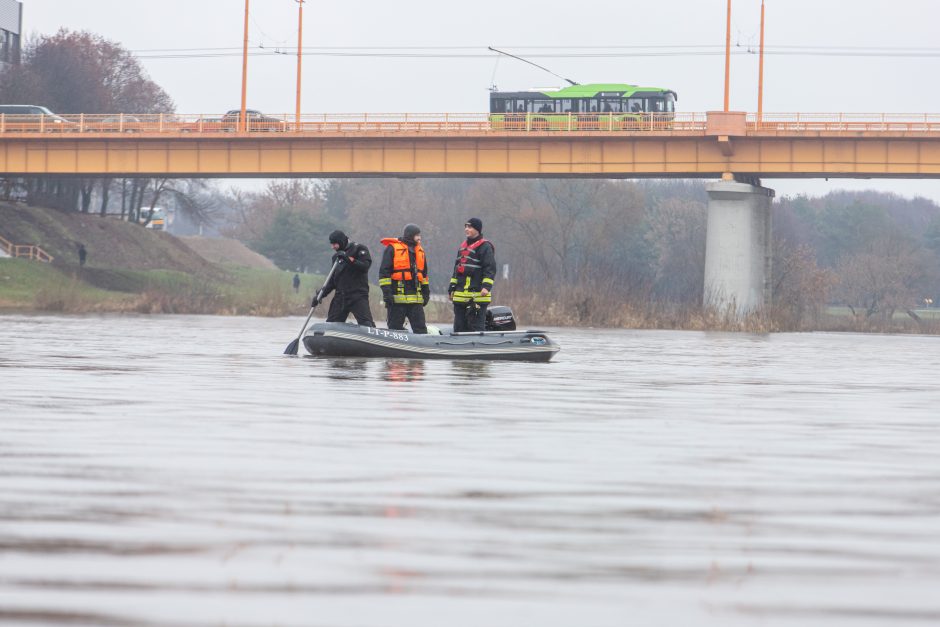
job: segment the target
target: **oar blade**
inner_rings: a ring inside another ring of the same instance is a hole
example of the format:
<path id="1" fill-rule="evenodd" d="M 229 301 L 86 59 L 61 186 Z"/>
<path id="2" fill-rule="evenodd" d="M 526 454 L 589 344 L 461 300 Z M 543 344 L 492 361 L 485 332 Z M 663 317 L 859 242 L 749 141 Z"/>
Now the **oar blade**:
<path id="1" fill-rule="evenodd" d="M 285 349 L 283 354 L 288 355 L 292 355 L 296 356 L 298 353 L 299 343 L 299 339 L 294 339 Z"/>

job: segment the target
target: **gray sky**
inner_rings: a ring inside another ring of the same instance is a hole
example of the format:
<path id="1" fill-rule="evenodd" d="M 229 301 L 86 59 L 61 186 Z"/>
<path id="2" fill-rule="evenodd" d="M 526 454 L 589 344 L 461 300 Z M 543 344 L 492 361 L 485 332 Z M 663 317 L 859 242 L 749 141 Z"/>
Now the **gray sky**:
<path id="1" fill-rule="evenodd" d="M 421 54 L 481 55 L 469 58 L 361 56 L 304 56 L 303 95 L 304 112 L 485 112 L 489 86 L 494 82 L 503 90 L 560 85 L 561 80 L 513 59 L 496 60 L 485 48 L 490 45 L 525 57 L 579 82 L 622 82 L 672 88 L 679 94 L 678 109 L 693 112 L 722 109 L 726 0 L 595 0 L 579 3 L 544 0 L 534 3 L 481 0 L 466 4 L 437 0 L 352 0 L 348 2 L 308 0 L 305 5 L 304 48 L 313 53 L 313 47 L 397 47 L 384 53 L 404 54 L 403 46 L 467 48 L 411 51 Z M 940 112 L 940 88 L 932 84 L 940 62 L 940 44 L 935 43 L 940 4 L 937 0 L 767 0 L 766 44 L 777 52 L 765 59 L 765 112 Z M 24 0 L 24 34 L 50 34 L 62 27 L 96 32 L 143 56 L 188 53 L 177 49 L 222 48 L 234 55 L 211 58 L 142 58 L 152 78 L 172 95 L 180 113 L 218 113 L 240 105 L 243 0 Z M 293 113 L 296 71 L 297 3 L 293 0 L 251 0 L 250 50 L 282 50 L 288 54 L 249 58 L 248 105 L 270 113 Z M 940 201 L 940 181 L 776 181 L 769 182 L 780 194 L 821 193 L 838 188 L 890 190 L 907 195 L 922 194 Z M 754 111 L 757 98 L 757 54 L 745 54 L 732 57 L 731 108 Z M 737 51 L 757 50 L 761 0 L 734 0 L 732 43 Z M 552 52 L 570 55 L 556 58 L 533 56 Z M 587 53 L 617 55 L 604 57 L 570 56 Z M 629 46 L 658 46 L 640 50 Z"/>

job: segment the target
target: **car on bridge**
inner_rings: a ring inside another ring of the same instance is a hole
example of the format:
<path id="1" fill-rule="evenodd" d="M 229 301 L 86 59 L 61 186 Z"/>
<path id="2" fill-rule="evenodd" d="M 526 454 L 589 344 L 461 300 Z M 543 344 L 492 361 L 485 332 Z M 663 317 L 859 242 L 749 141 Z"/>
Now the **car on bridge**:
<path id="1" fill-rule="evenodd" d="M 5 104 L 0 106 L 0 132 L 58 132 L 74 130 L 76 124 L 52 112 L 44 106 L 30 105 Z"/>
<path id="2" fill-rule="evenodd" d="M 184 133 L 197 132 L 238 132 L 241 115 L 241 109 L 233 109 L 228 111 L 221 117 L 203 118 L 201 117 L 197 120 L 188 120 L 177 123 L 179 130 Z M 265 131 L 270 132 L 277 132 L 289 130 L 288 122 L 284 119 L 264 114 L 257 110 L 251 109 L 246 109 L 246 131 L 253 132 Z"/>
<path id="3" fill-rule="evenodd" d="M 287 122 L 277 117 L 266 115 L 257 110 L 251 109 L 246 109 L 246 130 L 251 131 L 283 131 L 287 130 Z M 233 109 L 225 113 L 221 120 L 223 127 L 227 129 L 237 130 L 241 115 L 241 109 Z"/>
<path id="4" fill-rule="evenodd" d="M 85 131 L 90 132 L 122 132 L 129 133 L 144 131 L 144 124 L 140 118 L 134 115 L 126 114 L 115 114 L 102 116 L 94 115 L 86 115 L 83 121 Z"/>
<path id="5" fill-rule="evenodd" d="M 247 108 L 245 112 L 247 121 L 246 130 L 251 131 L 283 131 L 287 130 L 287 122 L 277 117 L 266 115 L 257 110 Z M 222 118 L 223 125 L 229 125 L 236 129 L 241 118 L 241 109 L 234 109 L 227 112 Z"/>

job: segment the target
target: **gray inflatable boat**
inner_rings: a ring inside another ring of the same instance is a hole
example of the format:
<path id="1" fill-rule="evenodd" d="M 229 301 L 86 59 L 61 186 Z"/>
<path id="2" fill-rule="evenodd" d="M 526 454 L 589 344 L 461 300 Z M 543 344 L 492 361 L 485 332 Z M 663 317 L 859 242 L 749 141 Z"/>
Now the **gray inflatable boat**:
<path id="1" fill-rule="evenodd" d="M 316 356 L 363 357 L 426 359 L 514 360 L 524 361 L 547 362 L 560 350 L 560 346 L 551 339 L 546 332 L 538 330 L 517 330 L 508 307 L 493 307 L 486 318 L 488 331 L 455 333 L 448 330 L 436 333 L 420 334 L 404 331 L 365 327 L 348 323 L 315 323 L 309 327 L 303 337 L 303 343 L 310 354 Z"/>

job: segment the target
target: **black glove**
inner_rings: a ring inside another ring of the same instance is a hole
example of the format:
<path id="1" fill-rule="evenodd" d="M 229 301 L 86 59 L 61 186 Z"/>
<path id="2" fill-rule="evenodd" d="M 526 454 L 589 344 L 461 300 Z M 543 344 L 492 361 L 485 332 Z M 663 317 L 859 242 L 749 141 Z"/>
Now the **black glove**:
<path id="1" fill-rule="evenodd" d="M 430 293 L 429 289 L 422 289 L 422 294 L 423 306 L 427 306 L 430 300 Z"/>
<path id="2" fill-rule="evenodd" d="M 384 304 L 387 309 L 392 307 L 394 304 L 394 300 L 391 298 L 385 298 L 383 302 L 384 302 Z"/>
<path id="3" fill-rule="evenodd" d="M 346 259 L 346 253 L 343 251 L 338 251 L 333 255 L 332 260 L 333 263 L 342 263 L 343 260 Z"/>
<path id="4" fill-rule="evenodd" d="M 311 308 L 316 307 L 321 301 L 320 295 L 320 291 L 317 291 L 314 295 L 312 300 L 311 303 Z"/>

